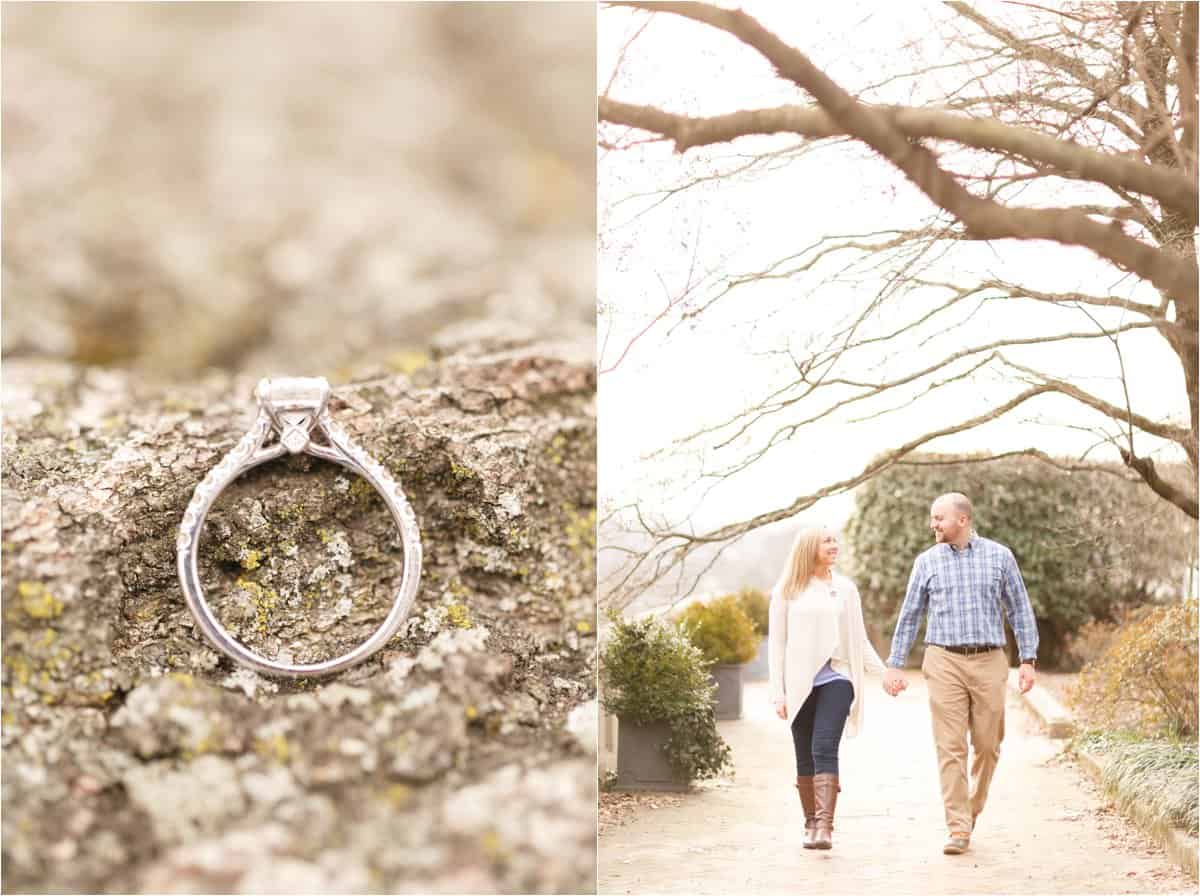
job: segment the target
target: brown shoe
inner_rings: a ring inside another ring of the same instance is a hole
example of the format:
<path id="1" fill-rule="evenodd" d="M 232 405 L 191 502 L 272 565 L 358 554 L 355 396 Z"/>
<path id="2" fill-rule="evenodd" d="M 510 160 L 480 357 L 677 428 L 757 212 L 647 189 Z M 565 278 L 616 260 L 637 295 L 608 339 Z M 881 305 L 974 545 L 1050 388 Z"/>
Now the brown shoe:
<path id="1" fill-rule="evenodd" d="M 957 855 L 965 853 L 969 847 L 970 834 L 962 832 L 952 832 L 949 839 L 943 848 L 943 853 L 947 855 Z"/>
<path id="2" fill-rule="evenodd" d="M 814 839 L 816 823 L 815 795 L 813 781 L 813 776 L 797 776 L 795 785 L 801 801 L 805 817 L 805 832 L 803 842 L 803 848 L 808 849 L 814 848 Z"/>
<path id="3" fill-rule="evenodd" d="M 838 776 L 830 773 L 820 773 L 813 777 L 816 808 L 816 824 L 813 849 L 830 849 L 832 845 L 833 822 L 839 789 Z"/>

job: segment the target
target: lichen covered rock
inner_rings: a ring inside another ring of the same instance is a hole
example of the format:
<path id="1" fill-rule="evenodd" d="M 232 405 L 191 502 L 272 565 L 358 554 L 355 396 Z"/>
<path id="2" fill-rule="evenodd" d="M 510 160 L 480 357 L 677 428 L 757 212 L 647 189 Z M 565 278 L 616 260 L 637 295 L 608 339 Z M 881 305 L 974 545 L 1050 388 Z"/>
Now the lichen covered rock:
<path id="1" fill-rule="evenodd" d="M 594 888 L 594 761 L 569 714 L 594 698 L 594 374 L 590 360 L 544 344 L 446 355 L 416 370 L 335 386 L 331 414 L 403 484 L 421 524 L 426 563 L 421 589 L 407 623 L 385 649 L 359 666 L 324 681 L 272 679 L 238 668 L 203 641 L 192 623 L 176 579 L 174 534 L 194 486 L 244 431 L 254 413 L 251 378 L 219 375 L 168 390 L 127 374 L 47 361 L 6 363 L 4 383 L 4 889 L 29 892 L 408 892 L 441 891 L 585 892 Z M 223 623 L 255 651 L 305 662 L 346 652 L 383 621 L 402 568 L 402 550 L 384 504 L 365 482 L 330 463 L 300 456 L 272 462 L 244 476 L 222 494 L 205 524 L 199 566 L 207 596 Z"/>

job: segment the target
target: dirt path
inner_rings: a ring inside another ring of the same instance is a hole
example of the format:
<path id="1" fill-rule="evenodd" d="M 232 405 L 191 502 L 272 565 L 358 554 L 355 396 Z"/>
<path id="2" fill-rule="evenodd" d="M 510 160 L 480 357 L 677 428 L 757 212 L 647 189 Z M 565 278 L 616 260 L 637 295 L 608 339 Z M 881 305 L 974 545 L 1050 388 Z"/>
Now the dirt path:
<path id="1" fill-rule="evenodd" d="M 735 780 L 712 783 L 661 809 L 642 811 L 624 825 L 605 831 L 600 840 L 600 893 L 608 893 L 999 893 L 1018 894 L 1195 892 L 1195 884 L 1105 806 L 1104 800 L 1074 766 L 1058 757 L 1058 745 L 1040 734 L 1036 722 L 1010 693 L 1003 757 L 969 854 L 957 857 L 940 854 L 945 835 L 924 682 L 917 673 L 901 698 L 890 700 L 871 679 L 863 734 L 843 742 L 841 761 L 843 788 L 838 807 L 834 850 L 827 852 L 803 851 L 798 845 L 803 816 L 791 782 L 794 768 L 790 741 L 783 723 L 768 712 L 764 684 L 746 685 L 744 719 L 720 725 L 733 750 L 737 770 Z"/>

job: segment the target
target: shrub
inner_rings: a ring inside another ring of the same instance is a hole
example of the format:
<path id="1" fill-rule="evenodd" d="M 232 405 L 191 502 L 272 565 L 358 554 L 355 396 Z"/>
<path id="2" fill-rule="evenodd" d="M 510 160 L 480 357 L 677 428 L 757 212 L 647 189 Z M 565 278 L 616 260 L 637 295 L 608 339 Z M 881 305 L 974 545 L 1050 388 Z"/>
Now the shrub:
<path id="1" fill-rule="evenodd" d="M 912 455 L 909 463 L 888 468 L 856 490 L 854 511 L 846 527 L 847 556 L 853 560 L 852 576 L 860 589 L 866 621 L 890 638 L 915 557 L 933 543 L 928 526 L 929 505 L 940 494 L 958 490 L 973 499 L 977 532 L 1011 547 L 1027 586 L 1040 632 L 1039 662 L 1045 668 L 1066 668 L 1074 661 L 1068 650 L 1070 638 L 1091 620 L 1114 620 L 1124 608 L 1156 601 L 1164 593 L 1177 594 L 1189 564 L 1188 549 L 1196 540 L 1195 523 L 1146 489 L 1103 472 L 1065 472 L 1032 458 L 1017 457 L 981 462 L 943 462 L 935 455 Z"/>
<path id="2" fill-rule="evenodd" d="M 1085 667 L 1072 689 L 1070 699 L 1088 726 L 1109 729 L 1126 729 L 1145 736 L 1195 737 L 1197 733 L 1198 667 L 1197 616 L 1200 604 L 1194 597 L 1180 603 L 1147 609 L 1133 615 L 1101 658 Z"/>
<path id="3" fill-rule="evenodd" d="M 614 626 L 602 652 L 601 676 L 604 708 L 625 722 L 643 725 L 665 721 L 671 731 L 664 748 L 667 760 L 680 779 L 687 781 L 714 777 L 731 765 L 731 750 L 717 731 L 712 701 L 713 686 L 700 651 L 676 628 L 658 619 L 624 620 L 614 615 L 609 616 Z"/>
<path id="4" fill-rule="evenodd" d="M 708 664 L 739 664 L 749 662 L 757 653 L 759 639 L 751 619 L 742 608 L 738 598 L 732 594 L 704 603 L 695 603 L 689 606 L 676 617 L 677 624 L 699 650 Z"/>
<path id="5" fill-rule="evenodd" d="M 768 633 L 769 623 L 769 598 L 760 590 L 753 588 L 743 588 L 736 596 L 742 609 L 751 620 L 756 633 L 761 637 L 765 637 Z"/>
<path id="6" fill-rule="evenodd" d="M 1068 637 L 1064 650 L 1063 666 L 1080 669 L 1098 660 L 1105 654 L 1119 634 L 1121 625 L 1118 621 L 1092 620 L 1083 625 L 1078 632 Z M 1120 613 L 1118 618 L 1124 617 L 1126 613 Z"/>

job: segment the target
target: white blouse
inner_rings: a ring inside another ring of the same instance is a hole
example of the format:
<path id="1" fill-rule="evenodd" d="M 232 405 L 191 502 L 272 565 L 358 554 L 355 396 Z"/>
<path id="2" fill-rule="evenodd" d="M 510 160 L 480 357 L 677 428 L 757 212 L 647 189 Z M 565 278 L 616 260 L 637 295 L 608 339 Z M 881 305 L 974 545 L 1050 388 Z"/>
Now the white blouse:
<path id="1" fill-rule="evenodd" d="M 867 636 L 858 590 L 849 578 L 834 572 L 832 583 L 813 578 L 803 591 L 786 601 L 776 590 L 771 593 L 769 613 L 768 658 L 771 702 L 775 705 L 785 704 L 789 721 L 793 720 L 812 690 L 814 677 L 828 660 L 832 668 L 849 678 L 854 688 L 854 695 L 845 730 L 846 736 L 855 736 L 861 727 L 863 716 L 863 679 L 867 670 L 880 674 L 886 669 Z"/>

